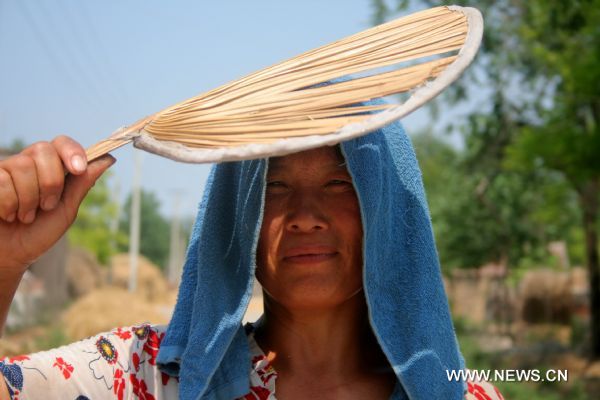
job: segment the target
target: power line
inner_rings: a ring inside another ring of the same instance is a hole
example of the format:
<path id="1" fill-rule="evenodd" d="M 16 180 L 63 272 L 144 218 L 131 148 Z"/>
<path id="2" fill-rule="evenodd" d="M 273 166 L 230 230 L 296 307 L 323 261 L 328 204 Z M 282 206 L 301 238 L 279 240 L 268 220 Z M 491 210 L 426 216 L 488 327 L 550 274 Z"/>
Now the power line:
<path id="1" fill-rule="evenodd" d="M 142 163 L 142 151 L 136 149 L 134 152 L 134 159 L 135 163 L 132 190 L 131 212 L 130 223 L 130 242 L 129 253 L 130 263 L 129 286 L 129 292 L 135 292 L 137 288 L 137 281 L 139 256 L 140 238 L 141 210 L 141 185 Z"/>
<path id="2" fill-rule="evenodd" d="M 31 10 L 27 7 L 27 2 L 23 1 L 16 1 L 17 7 L 24 18 L 47 57 L 54 66 L 57 72 L 56 76 L 61 76 L 64 78 L 68 78 L 65 82 L 65 86 L 78 86 L 78 92 L 83 92 L 85 91 L 81 81 L 74 78 L 78 77 L 71 69 L 68 64 L 63 62 L 62 58 L 57 57 L 55 52 L 52 50 L 50 45 L 45 36 L 38 27 L 38 25 L 33 17 Z M 91 99 L 85 98 L 91 107 L 93 103 L 89 101 Z"/>
<path id="3" fill-rule="evenodd" d="M 80 24 L 80 19 L 73 13 L 72 9 L 61 2 L 57 2 L 62 12 L 62 14 L 68 22 L 67 26 L 71 28 L 71 37 L 76 48 L 76 54 L 84 56 L 84 65 L 89 68 L 85 68 L 93 74 L 92 78 L 99 78 L 93 82 L 101 81 L 100 91 L 110 98 L 111 104 L 115 104 L 121 109 L 125 107 L 124 97 L 122 91 L 118 90 L 115 79 L 112 79 L 106 68 L 99 67 L 104 64 L 102 59 L 97 56 L 99 46 L 97 40 L 88 41 L 89 37 L 90 24 L 87 28 Z M 82 5 L 84 2 L 77 3 Z"/>
<path id="4" fill-rule="evenodd" d="M 52 32 L 48 37 L 54 38 L 60 47 L 60 53 L 64 54 L 69 61 L 70 69 L 74 74 L 80 78 L 84 86 L 82 93 L 86 93 L 89 97 L 93 98 L 95 104 L 96 110 L 105 110 L 105 103 L 100 100 L 103 96 L 103 92 L 94 76 L 84 63 L 82 63 L 79 56 L 82 52 L 80 50 L 72 48 L 73 42 L 65 37 L 64 33 L 61 27 L 70 27 L 69 23 L 58 25 L 53 18 L 53 13 L 45 6 L 45 2 L 40 1 L 35 3 L 38 7 L 42 15 L 44 15 L 45 27 Z M 70 32 L 69 37 L 78 37 L 77 32 Z"/>
<path id="5" fill-rule="evenodd" d="M 106 56 L 109 52 L 105 48 L 104 43 L 97 31 L 93 20 L 90 15 L 89 9 L 87 7 L 88 3 L 84 1 L 83 2 L 79 2 L 81 15 L 85 20 L 85 25 L 89 28 L 85 31 L 89 34 L 92 42 L 96 44 L 96 50 L 99 55 L 100 53 L 100 58 L 104 60 L 104 64 L 106 68 L 106 71 L 117 90 L 117 92 L 122 95 L 125 102 L 130 102 L 132 99 L 131 94 L 123 83 L 121 74 L 114 73 L 116 69 L 112 63 L 110 57 Z"/>

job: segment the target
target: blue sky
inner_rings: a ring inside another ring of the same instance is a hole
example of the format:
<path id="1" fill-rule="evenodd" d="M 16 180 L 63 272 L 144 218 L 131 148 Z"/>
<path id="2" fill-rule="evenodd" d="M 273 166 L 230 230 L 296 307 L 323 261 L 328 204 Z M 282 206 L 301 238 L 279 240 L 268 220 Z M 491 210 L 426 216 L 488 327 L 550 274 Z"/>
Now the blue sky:
<path id="1" fill-rule="evenodd" d="M 1 0 L 0 8 L 0 146 L 6 146 L 18 138 L 27 143 L 50 139 L 59 134 L 70 135 L 87 147 L 107 136 L 116 129 L 180 101 L 302 52 L 370 27 L 371 10 L 369 0 L 306 0 L 299 2 L 268 0 L 238 1 L 165 1 Z M 180 213 L 194 214 L 209 167 L 205 165 L 186 165 L 144 152 L 142 186 L 158 194 L 164 215 L 172 214 L 174 192 L 181 195 Z M 122 196 L 130 191 L 133 169 L 133 146 L 128 146 L 113 152 L 118 161 L 113 168 L 112 185 L 118 184 Z M 418 111 L 404 120 L 407 130 L 414 131 L 426 125 L 429 113 Z"/>

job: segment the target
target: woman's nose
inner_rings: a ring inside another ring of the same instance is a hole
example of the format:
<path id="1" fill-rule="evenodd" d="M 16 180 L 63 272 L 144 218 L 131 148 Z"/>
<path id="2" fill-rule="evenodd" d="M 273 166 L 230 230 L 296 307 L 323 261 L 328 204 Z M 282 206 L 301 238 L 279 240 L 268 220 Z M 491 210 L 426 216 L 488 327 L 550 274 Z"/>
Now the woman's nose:
<path id="1" fill-rule="evenodd" d="M 288 207 L 289 207 L 286 225 L 286 229 L 291 232 L 305 233 L 323 230 L 329 228 L 329 224 L 323 209 L 323 204 L 320 204 L 319 200 L 313 196 L 307 195 L 297 194 L 293 200 L 289 203 Z"/>

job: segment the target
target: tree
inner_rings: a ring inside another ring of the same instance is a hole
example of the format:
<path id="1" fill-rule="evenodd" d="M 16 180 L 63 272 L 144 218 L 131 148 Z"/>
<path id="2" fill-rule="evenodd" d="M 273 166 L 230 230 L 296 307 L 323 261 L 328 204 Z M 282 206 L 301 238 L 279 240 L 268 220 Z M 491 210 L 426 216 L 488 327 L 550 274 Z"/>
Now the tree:
<path id="1" fill-rule="evenodd" d="M 425 132 L 413 136 L 413 141 L 422 172 L 442 267 L 446 273 L 453 268 L 474 268 L 491 261 L 518 265 L 524 262 L 544 260 L 546 256 L 545 247 L 549 241 L 565 239 L 565 232 L 571 232 L 575 225 L 573 221 L 578 216 L 575 202 L 562 176 L 544 171 L 534 171 L 525 173 L 501 169 L 493 179 L 489 179 L 485 168 L 471 165 L 469 151 L 456 149 L 430 133 Z"/>
<path id="2" fill-rule="evenodd" d="M 141 202 L 140 253 L 145 256 L 163 270 L 168 262 L 170 227 L 169 223 L 160 213 L 160 202 L 153 192 L 141 190 Z M 124 207 L 120 228 L 121 233 L 128 236 L 130 227 L 131 203 L 131 195 L 129 195 Z M 128 251 L 128 246 L 122 244 L 120 247 L 121 251 Z"/>
<path id="3" fill-rule="evenodd" d="M 540 121 L 524 128 L 509 149 L 510 161 L 518 167 L 531 168 L 547 168 L 564 174 L 577 194 L 582 212 L 582 219 L 585 236 L 586 257 L 590 286 L 592 354 L 593 358 L 600 358 L 600 266 L 598 246 L 598 224 L 600 191 L 600 32 L 600 0 L 571 2 L 525 2 L 520 8 L 525 22 L 519 32 L 520 39 L 528 45 L 524 58 L 530 67 L 548 80 L 557 80 L 553 98 L 553 107 L 540 112 Z"/>
<path id="4" fill-rule="evenodd" d="M 23 150 L 26 146 L 24 141 L 22 139 L 18 138 L 12 141 L 8 148 L 9 151 L 14 154 L 18 153 Z"/>
<path id="5" fill-rule="evenodd" d="M 488 202 L 494 198 L 486 188 L 493 188 L 494 182 L 510 174 L 555 174 L 562 178 L 574 192 L 579 202 L 585 236 L 586 259 L 590 286 L 591 334 L 592 339 L 590 357 L 600 359 L 600 267 L 598 257 L 598 217 L 600 182 L 600 133 L 599 129 L 600 101 L 600 0 L 582 0 L 570 2 L 532 0 L 525 2 L 513 0 L 480 0 L 463 2 L 481 9 L 486 25 L 481 53 L 475 66 L 466 73 L 470 77 L 449 91 L 451 102 L 457 103 L 476 88 L 466 82 L 476 82 L 478 91 L 482 85 L 490 91 L 487 110 L 480 105 L 470 113 L 468 123 L 463 126 L 468 157 L 485 177 L 482 181 L 484 195 Z M 388 16 L 389 2 L 373 0 L 376 18 Z M 413 1 L 398 0 L 390 3 L 405 9 L 409 3 L 432 6 L 440 3 L 428 0 Z"/>
<path id="6" fill-rule="evenodd" d="M 116 250 L 115 244 L 126 242 L 126 237 L 111 230 L 111 221 L 115 219 L 118 211 L 118 205 L 110 196 L 110 192 L 108 184 L 110 177 L 110 171 L 107 171 L 95 184 L 83 201 L 79 209 L 77 218 L 67 233 L 70 243 L 85 248 L 94 254 L 100 263 L 106 265 L 109 261 L 110 257 Z"/>

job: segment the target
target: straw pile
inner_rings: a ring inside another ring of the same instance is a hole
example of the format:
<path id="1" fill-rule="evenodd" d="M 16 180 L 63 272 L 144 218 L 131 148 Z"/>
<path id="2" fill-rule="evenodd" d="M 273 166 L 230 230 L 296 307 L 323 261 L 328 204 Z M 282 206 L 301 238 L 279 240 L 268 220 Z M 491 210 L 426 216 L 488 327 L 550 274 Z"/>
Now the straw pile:
<path id="1" fill-rule="evenodd" d="M 174 302 L 174 290 L 170 288 L 168 283 L 158 267 L 141 255 L 138 260 L 137 279 L 137 296 L 151 302 L 165 302 L 170 303 Z M 112 281 L 114 286 L 125 289 L 128 288 L 129 276 L 130 269 L 129 258 L 128 254 L 117 254 L 112 259 Z"/>
<path id="2" fill-rule="evenodd" d="M 70 247 L 68 252 L 66 266 L 67 286 L 70 299 L 78 298 L 103 285 L 106 280 L 106 270 L 101 267 L 91 253 L 81 248 L 75 247 Z"/>
<path id="3" fill-rule="evenodd" d="M 154 324 L 168 324 L 172 308 L 167 304 L 147 302 L 135 293 L 131 293 L 124 289 L 112 287 L 106 287 L 94 290 L 69 307 L 63 315 L 63 325 L 65 334 L 73 341 L 107 331 L 120 326 L 129 326 L 147 322 Z"/>
<path id="4" fill-rule="evenodd" d="M 121 326 L 129 326 L 147 322 L 154 324 L 164 324 L 168 323 L 176 298 L 176 289 L 170 288 L 159 268 L 143 257 L 139 258 L 137 289 L 135 293 L 131 293 L 127 290 L 129 278 L 129 260 L 127 254 L 121 254 L 113 257 L 113 285 L 100 287 L 91 291 L 71 305 L 64 313 L 62 317 L 65 334 L 72 340 L 94 335 Z"/>
<path id="5" fill-rule="evenodd" d="M 558 323 L 569 324 L 575 307 L 574 297 L 572 291 L 572 279 L 569 271 L 556 271 L 545 268 L 527 271 L 524 275 L 519 285 L 521 317 L 528 323 Z"/>

